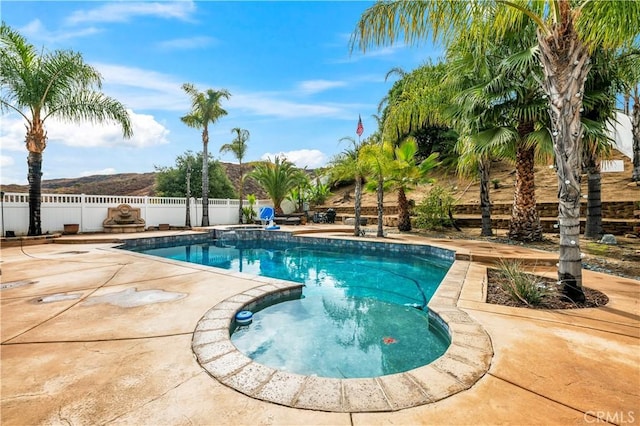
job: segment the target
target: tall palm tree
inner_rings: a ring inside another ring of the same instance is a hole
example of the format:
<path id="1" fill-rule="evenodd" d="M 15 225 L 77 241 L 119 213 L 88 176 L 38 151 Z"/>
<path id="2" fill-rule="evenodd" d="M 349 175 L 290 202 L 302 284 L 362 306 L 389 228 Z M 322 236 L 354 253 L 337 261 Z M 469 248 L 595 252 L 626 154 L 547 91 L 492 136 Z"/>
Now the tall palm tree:
<path id="1" fill-rule="evenodd" d="M 550 156 L 550 136 L 546 128 L 548 117 L 543 97 L 536 80 L 537 74 L 536 48 L 527 42 L 527 32 L 532 35 L 531 26 L 522 29 L 510 39 L 498 45 L 488 45 L 481 49 L 464 48 L 461 52 L 459 43 L 453 50 L 452 64 L 449 76 L 456 81 L 463 78 L 460 95 L 456 97 L 456 109 L 453 115 L 460 132 L 471 136 L 476 145 L 472 148 L 485 160 L 492 156 L 506 158 L 515 162 L 515 179 L 514 198 L 508 234 L 510 239 L 522 241 L 537 241 L 542 239 L 542 230 L 536 205 L 534 163 L 536 155 L 541 158 Z M 470 87 L 465 87 L 465 82 L 470 83 Z"/>
<path id="2" fill-rule="evenodd" d="M 640 46 L 636 43 L 631 48 L 625 49 L 619 57 L 619 65 L 621 69 L 620 76 L 624 82 L 625 113 L 631 117 L 632 129 L 633 165 L 632 180 L 640 186 Z M 633 107 L 629 111 L 629 105 L 631 99 L 633 102 Z"/>
<path id="3" fill-rule="evenodd" d="M 380 129 L 378 130 L 368 138 L 368 142 L 363 146 L 360 154 L 363 160 L 368 164 L 368 168 L 370 175 L 373 179 L 365 184 L 365 189 L 376 192 L 377 204 L 377 237 L 384 237 L 384 194 L 388 187 L 387 182 L 388 166 L 393 160 L 393 147 L 388 143 L 383 143 Z M 381 121 L 377 116 L 373 116 L 378 120 L 379 127 L 381 127 Z"/>
<path id="4" fill-rule="evenodd" d="M 477 173 L 479 180 L 479 196 L 481 216 L 481 236 L 489 237 L 493 235 L 491 215 L 491 205 L 489 188 L 491 159 L 496 153 L 486 149 L 478 149 L 476 139 L 482 137 L 482 130 L 486 129 L 488 125 L 497 126 L 496 115 L 490 107 L 494 105 L 493 100 L 486 96 L 486 87 L 491 87 L 491 83 L 495 78 L 495 65 L 491 66 L 490 60 L 495 63 L 496 55 L 485 52 L 477 52 L 464 44 L 465 40 L 461 40 L 453 46 L 450 46 L 447 53 L 447 73 L 445 79 L 446 84 L 453 92 L 452 96 L 453 102 L 446 108 L 447 116 L 459 135 L 455 148 L 459 156 L 457 160 L 457 173 L 462 176 L 469 177 Z"/>
<path id="5" fill-rule="evenodd" d="M 273 162 L 271 160 L 259 163 L 254 168 L 250 175 L 261 185 L 272 201 L 274 205 L 275 213 L 282 214 L 281 204 L 291 190 L 297 186 L 301 179 L 300 175 L 304 173 L 295 167 L 295 165 L 286 159 L 276 156 Z"/>
<path id="6" fill-rule="evenodd" d="M 18 33 L 2 22 L 0 29 L 0 112 L 16 112 L 25 120 L 27 129 L 25 141 L 28 155 L 29 209 L 29 222 L 28 235 L 41 235 L 41 195 L 42 157 L 47 141 L 45 122 L 50 118 L 76 123 L 87 121 L 94 123 L 114 122 L 121 126 L 125 138 L 131 137 L 133 133 L 129 116 L 125 106 L 116 100 L 101 93 L 101 76 L 97 70 L 85 63 L 81 55 L 72 51 L 41 52 Z"/>
<path id="7" fill-rule="evenodd" d="M 382 131 L 382 137 L 391 144 L 394 161 L 388 164 L 394 169 L 389 180 L 390 186 L 397 191 L 399 216 L 398 229 L 402 231 L 410 231 L 412 227 L 410 217 L 408 201 L 406 193 L 424 179 L 421 170 L 418 166 L 418 146 L 414 135 L 425 127 L 436 126 L 448 127 L 450 121 L 444 112 L 449 104 L 452 94 L 442 82 L 446 74 L 446 67 L 444 63 L 433 64 L 429 63 L 409 73 L 395 68 L 389 71 L 387 78 L 394 73 L 400 75 L 401 79 L 396 82 L 385 99 L 387 104 L 382 113 L 382 120 L 384 124 Z M 435 163 L 436 154 L 424 160 L 423 165 Z"/>
<path id="8" fill-rule="evenodd" d="M 599 48 L 592 56 L 592 69 L 585 84 L 584 109 L 582 114 L 583 138 L 583 166 L 587 176 L 587 205 L 584 237 L 596 239 L 603 235 L 602 217 L 601 178 L 601 160 L 610 157 L 614 141 L 607 136 L 606 131 L 607 122 L 615 120 L 616 94 L 624 90 L 622 76 L 623 68 L 618 65 L 620 61 L 613 51 L 605 51 Z"/>
<path id="9" fill-rule="evenodd" d="M 208 126 L 215 123 L 221 117 L 227 115 L 227 111 L 223 109 L 220 102 L 222 98 L 229 99 L 230 93 L 224 89 L 217 91 L 209 88 L 206 92 L 199 92 L 193 84 L 187 82 L 181 86 L 191 100 L 191 111 L 186 115 L 181 117 L 181 121 L 189 127 L 202 130 L 203 156 L 202 154 L 203 162 L 202 171 L 208 171 L 207 163 L 209 158 L 208 149 L 209 135 Z M 209 177 L 208 173 L 202 173 L 202 193 L 203 213 L 201 227 L 209 226 L 209 212 L 208 199 Z"/>
<path id="10" fill-rule="evenodd" d="M 340 138 L 340 142 L 345 141 L 352 143 L 352 148 L 346 150 L 331 161 L 332 177 L 339 179 L 348 179 L 352 178 L 355 180 L 354 209 L 355 222 L 354 227 L 354 236 L 360 236 L 361 200 L 362 202 L 362 189 L 365 177 L 369 174 L 371 164 L 361 155 L 362 147 L 367 143 L 367 139 L 358 143 L 354 138 L 348 136 Z"/>
<path id="11" fill-rule="evenodd" d="M 236 134 L 232 142 L 222 145 L 220 149 L 220 153 L 232 152 L 239 161 L 240 177 L 238 190 L 239 204 L 239 223 L 242 223 L 243 194 L 244 180 L 242 161 L 247 151 L 247 146 L 246 142 L 249 140 L 250 134 L 248 130 L 243 129 L 236 127 L 231 130 L 231 132 Z"/>
<path id="12" fill-rule="evenodd" d="M 352 38 L 352 48 L 357 45 L 365 52 L 368 46 L 392 43 L 403 34 L 405 43 L 416 43 L 429 35 L 449 42 L 456 38 L 474 37 L 479 44 L 491 39 L 500 40 L 528 18 L 535 23 L 543 73 L 541 88 L 548 98 L 558 183 L 560 242 L 558 274 L 565 295 L 574 301 L 584 301 L 579 237 L 580 223 L 580 192 L 582 133 L 580 118 L 585 81 L 590 68 L 590 55 L 598 47 L 615 48 L 629 44 L 640 34 L 640 2 L 599 2 L 587 0 L 504 1 L 494 0 L 482 0 L 474 2 L 412 1 L 393 0 L 377 3 L 363 13 Z M 490 15 L 494 24 L 491 28 L 484 25 Z M 486 28 L 491 31 L 478 31 L 478 28 Z"/>

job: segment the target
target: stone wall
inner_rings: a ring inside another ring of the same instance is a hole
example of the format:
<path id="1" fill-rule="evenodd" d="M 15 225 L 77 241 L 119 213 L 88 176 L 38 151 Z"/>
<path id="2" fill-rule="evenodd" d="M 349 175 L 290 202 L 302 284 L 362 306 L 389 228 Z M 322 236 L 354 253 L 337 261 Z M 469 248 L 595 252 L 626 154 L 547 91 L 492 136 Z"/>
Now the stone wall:
<path id="1" fill-rule="evenodd" d="M 602 214 L 603 218 L 620 219 L 633 219 L 635 208 L 633 201 L 620 201 L 616 202 L 602 202 Z M 556 218 L 558 214 L 558 203 L 538 203 L 537 206 L 538 213 L 540 217 L 551 217 Z M 460 215 L 481 215 L 479 204 L 466 204 L 455 206 L 455 214 Z M 511 215 L 512 203 L 496 203 L 492 205 L 492 215 Z M 581 215 L 586 216 L 587 201 L 581 203 Z"/>

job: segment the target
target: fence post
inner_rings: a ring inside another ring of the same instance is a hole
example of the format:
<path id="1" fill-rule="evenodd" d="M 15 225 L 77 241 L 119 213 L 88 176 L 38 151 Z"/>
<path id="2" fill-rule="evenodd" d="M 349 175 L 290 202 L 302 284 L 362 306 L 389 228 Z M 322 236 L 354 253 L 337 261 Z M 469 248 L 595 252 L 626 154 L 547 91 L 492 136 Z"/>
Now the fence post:
<path id="1" fill-rule="evenodd" d="M 148 220 L 148 212 L 149 198 L 148 196 L 144 196 L 144 217 L 145 223 L 147 227 L 151 225 L 149 223 Z"/>
<path id="2" fill-rule="evenodd" d="M 84 193 L 80 195 L 80 233 L 81 233 L 85 232 L 84 225 L 85 219 L 84 221 L 85 213 L 85 195 Z"/>

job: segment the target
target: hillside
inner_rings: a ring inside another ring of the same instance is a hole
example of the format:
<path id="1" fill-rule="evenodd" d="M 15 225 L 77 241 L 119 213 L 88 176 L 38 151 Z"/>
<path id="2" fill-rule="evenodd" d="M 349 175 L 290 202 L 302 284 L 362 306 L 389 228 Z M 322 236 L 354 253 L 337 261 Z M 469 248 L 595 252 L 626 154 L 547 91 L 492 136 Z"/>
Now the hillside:
<path id="1" fill-rule="evenodd" d="M 629 158 L 615 151 L 612 160 L 622 160 L 624 164 L 624 172 L 602 173 L 602 201 L 640 201 L 640 187 L 631 181 L 631 177 L 633 164 Z M 496 190 L 491 184 L 490 195 L 491 203 L 511 203 L 513 199 L 513 192 L 515 180 L 515 169 L 511 163 L 504 161 L 494 161 L 491 166 L 490 176 L 492 180 L 497 179 L 500 185 Z M 432 176 L 437 184 L 452 189 L 455 197 L 459 204 L 479 204 L 479 181 L 459 179 L 453 172 L 449 173 L 436 172 Z M 557 176 L 554 170 L 546 166 L 536 166 L 535 171 L 536 197 L 538 202 L 557 202 Z M 353 205 L 354 185 L 346 187 L 331 189 L 334 195 L 324 204 L 329 205 Z M 418 204 L 429 192 L 432 185 L 424 185 L 409 193 L 407 198 L 415 200 Z M 363 206 L 376 206 L 376 194 L 364 192 L 362 202 Z M 389 193 L 384 196 L 384 202 L 392 205 L 397 203 L 397 194 Z M 582 193 L 587 194 L 587 177 L 583 174 L 582 183 Z M 346 191 L 350 196 L 350 200 L 343 202 Z"/>
<path id="2" fill-rule="evenodd" d="M 43 180 L 42 193 L 112 195 L 155 196 L 155 173 L 99 175 L 78 178 Z M 631 182 L 632 163 L 629 159 L 616 151 L 613 159 L 624 160 L 624 172 L 602 173 L 602 201 L 640 201 L 640 187 Z M 491 179 L 499 180 L 499 188 L 491 188 L 490 194 L 492 203 L 512 203 L 514 180 L 514 169 L 512 164 L 502 161 L 494 161 L 491 167 Z M 454 189 L 454 193 L 460 204 L 478 203 L 479 191 L 479 183 L 476 181 L 460 179 L 453 173 L 438 172 L 433 175 L 437 184 Z M 536 166 L 536 196 L 539 202 L 557 202 L 557 180 L 555 171 L 547 166 Z M 353 185 L 345 187 L 332 189 L 333 195 L 325 205 L 353 205 Z M 245 194 L 256 194 L 259 200 L 267 198 L 264 192 L 254 180 L 248 178 L 245 183 Z M 240 171 L 237 164 L 221 163 L 234 186 L 236 188 L 240 178 Z M 430 191 L 431 185 L 425 185 L 407 194 L 418 203 Z M 25 185 L 1 185 L 2 191 L 27 193 L 29 188 Z M 363 198 L 363 205 L 376 205 L 376 198 L 374 193 L 364 193 Z M 396 204 L 396 194 L 388 193 L 385 197 L 385 203 Z M 587 192 L 587 178 L 583 175 L 583 194 Z M 341 201 L 347 191 L 351 196 L 349 201 Z"/>
<path id="3" fill-rule="evenodd" d="M 42 193 L 71 194 L 112 195 L 150 196 L 154 195 L 155 173 L 125 173 L 127 174 L 97 175 L 75 178 L 54 179 L 42 181 Z M 28 185 L 2 185 L 2 191 L 26 193 L 28 190 Z"/>
<path id="4" fill-rule="evenodd" d="M 46 180 L 42 180 L 42 193 L 70 194 L 113 195 L 146 196 L 155 196 L 155 172 L 148 173 L 131 173 L 107 175 L 96 175 L 84 177 Z M 237 188 L 240 177 L 240 169 L 237 164 L 227 163 L 221 163 L 233 185 Z M 245 194 L 256 194 L 259 199 L 267 197 L 261 187 L 251 179 L 247 179 L 245 183 Z M 1 191 L 10 192 L 25 193 L 29 190 L 27 185 L 0 185 Z"/>

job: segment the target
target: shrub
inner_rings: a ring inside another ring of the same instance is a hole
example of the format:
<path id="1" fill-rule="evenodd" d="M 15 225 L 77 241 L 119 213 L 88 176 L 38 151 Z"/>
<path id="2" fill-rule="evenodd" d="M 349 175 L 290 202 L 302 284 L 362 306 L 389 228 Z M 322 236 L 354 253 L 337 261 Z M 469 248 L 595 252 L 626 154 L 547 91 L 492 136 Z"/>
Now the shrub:
<path id="1" fill-rule="evenodd" d="M 256 200 L 256 196 L 253 194 L 248 194 L 247 199 L 249 206 L 242 208 L 243 218 L 244 223 L 248 224 L 253 223 L 254 219 L 256 215 L 255 208 Z"/>
<path id="2" fill-rule="evenodd" d="M 329 184 L 323 184 L 318 180 L 315 185 L 311 185 L 309 188 L 308 199 L 309 202 L 315 205 L 321 205 L 325 203 L 328 197 L 332 195 Z"/>
<path id="3" fill-rule="evenodd" d="M 520 262 L 515 260 L 501 260 L 499 264 L 499 271 L 505 279 L 502 282 L 502 288 L 512 299 L 524 303 L 529 306 L 536 306 L 541 304 L 546 296 L 550 295 L 556 291 L 554 287 L 544 282 L 537 277 L 527 273 L 523 270 Z"/>
<path id="4" fill-rule="evenodd" d="M 415 207 L 414 211 L 416 216 L 415 223 L 415 228 L 430 229 L 442 229 L 443 227 L 452 226 L 452 221 L 449 214 L 453 209 L 455 205 L 455 200 L 451 191 L 440 186 L 436 185 L 432 189 L 427 197 Z"/>

